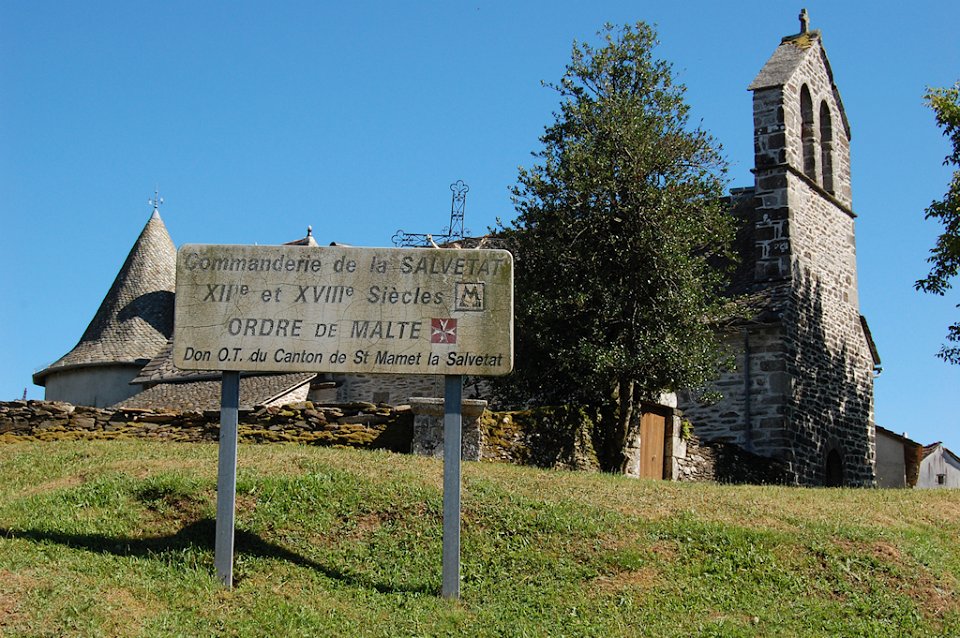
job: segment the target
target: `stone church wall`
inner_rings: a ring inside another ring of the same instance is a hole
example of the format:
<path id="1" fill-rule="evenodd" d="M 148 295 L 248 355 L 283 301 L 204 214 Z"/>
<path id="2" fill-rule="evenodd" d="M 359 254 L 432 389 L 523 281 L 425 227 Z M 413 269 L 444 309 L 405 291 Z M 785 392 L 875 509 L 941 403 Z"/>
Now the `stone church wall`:
<path id="1" fill-rule="evenodd" d="M 331 401 L 342 403 L 362 401 L 378 404 L 400 405 L 405 404 L 410 397 L 443 397 L 443 376 L 433 375 L 365 374 L 334 375 L 334 379 L 339 384 Z"/>
<path id="2" fill-rule="evenodd" d="M 793 467 L 802 483 L 820 484 L 824 479 L 826 457 L 835 450 L 842 460 L 844 483 L 850 485 L 872 485 L 874 480 L 875 444 L 873 429 L 873 362 L 862 326 L 858 307 L 853 217 L 821 195 L 817 189 L 798 176 L 791 175 L 792 226 L 795 245 L 802 248 L 795 257 L 794 298 L 788 320 L 790 349 L 793 355 L 788 361 L 788 371 L 795 381 L 790 434 L 794 441 Z"/>
<path id="3" fill-rule="evenodd" d="M 756 218 L 752 220 L 755 227 L 755 240 L 754 253 L 743 257 L 754 260 L 755 268 L 754 277 L 757 282 L 781 280 L 790 277 L 790 245 L 789 212 L 786 187 L 786 177 L 782 170 L 774 170 L 785 165 L 790 147 L 787 143 L 786 118 L 791 107 L 780 87 L 756 91 L 753 102 L 755 135 L 756 196 L 758 205 Z"/>
<path id="4" fill-rule="evenodd" d="M 792 384 L 786 370 L 786 353 L 782 328 L 778 323 L 749 325 L 727 335 L 726 342 L 730 351 L 736 353 L 734 368 L 724 373 L 712 388 L 722 396 L 713 403 L 688 400 L 683 402 L 683 414 L 692 422 L 699 437 L 705 440 L 731 443 L 761 455 L 771 457 L 783 457 L 789 452 L 791 442 L 785 433 L 786 409 Z M 749 397 L 743 390 L 749 386 Z"/>

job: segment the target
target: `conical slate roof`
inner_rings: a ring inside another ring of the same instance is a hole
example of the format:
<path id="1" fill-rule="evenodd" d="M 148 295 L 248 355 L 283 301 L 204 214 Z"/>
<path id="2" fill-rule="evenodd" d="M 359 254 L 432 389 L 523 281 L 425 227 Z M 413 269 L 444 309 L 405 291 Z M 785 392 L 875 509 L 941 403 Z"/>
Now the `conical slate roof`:
<path id="1" fill-rule="evenodd" d="M 34 382 L 43 386 L 45 376 L 60 369 L 119 363 L 145 363 L 162 349 L 173 332 L 176 249 L 156 208 L 131 250 L 111 287 L 79 342 L 71 351 L 50 366 L 34 375 Z"/>

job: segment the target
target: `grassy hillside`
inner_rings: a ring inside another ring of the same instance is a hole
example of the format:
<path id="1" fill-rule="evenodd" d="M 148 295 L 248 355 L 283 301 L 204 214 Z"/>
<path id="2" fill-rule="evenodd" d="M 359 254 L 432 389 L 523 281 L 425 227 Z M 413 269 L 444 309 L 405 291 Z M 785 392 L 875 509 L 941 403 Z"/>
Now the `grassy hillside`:
<path id="1" fill-rule="evenodd" d="M 241 446 L 238 484 L 237 587 L 224 592 L 213 576 L 216 445 L 115 441 L 0 445 L 0 635 L 13 636 L 960 636 L 960 493 L 941 491 L 826 490 L 657 483 L 593 474 L 551 472 L 493 464 L 464 464 L 462 602 L 440 600 L 441 464 L 433 460 L 386 453 L 286 445 Z"/>

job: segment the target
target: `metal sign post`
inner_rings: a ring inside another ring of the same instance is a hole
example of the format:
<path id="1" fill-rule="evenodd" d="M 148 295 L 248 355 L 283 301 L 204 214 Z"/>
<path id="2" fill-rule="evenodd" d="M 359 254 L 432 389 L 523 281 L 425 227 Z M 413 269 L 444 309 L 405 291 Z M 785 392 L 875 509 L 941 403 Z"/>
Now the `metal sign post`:
<path id="1" fill-rule="evenodd" d="M 240 373 L 236 371 L 224 371 L 222 375 L 221 406 L 219 442 L 217 492 L 217 507 L 215 541 L 215 567 L 219 581 L 228 589 L 232 588 L 233 576 L 236 480 L 239 396 L 239 381 Z"/>
<path id="2" fill-rule="evenodd" d="M 442 579 L 441 596 L 448 599 L 460 599 L 460 533 L 461 511 L 461 437 L 462 415 L 462 376 L 448 375 L 445 379 L 443 494 Z"/>

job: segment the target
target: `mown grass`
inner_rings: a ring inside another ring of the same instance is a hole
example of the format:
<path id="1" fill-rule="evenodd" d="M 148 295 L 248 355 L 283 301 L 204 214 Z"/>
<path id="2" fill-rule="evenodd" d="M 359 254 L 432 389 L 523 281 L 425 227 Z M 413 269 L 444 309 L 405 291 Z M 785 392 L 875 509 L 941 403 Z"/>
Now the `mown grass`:
<path id="1" fill-rule="evenodd" d="M 552 472 L 502 465 L 464 464 L 462 601 L 455 603 L 440 599 L 442 465 L 435 460 L 388 453 L 285 445 L 241 446 L 238 481 L 236 588 L 220 589 L 213 573 L 216 445 L 116 442 L 29 443 L 0 446 L 0 635 L 12 636 L 960 636 L 960 495 L 946 491 L 833 490 L 661 483 L 586 473 Z"/>

